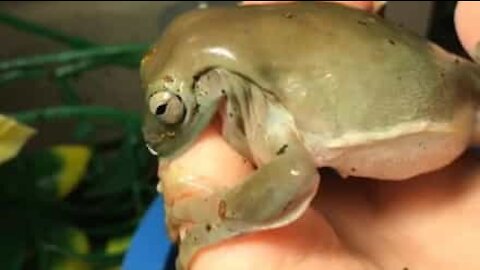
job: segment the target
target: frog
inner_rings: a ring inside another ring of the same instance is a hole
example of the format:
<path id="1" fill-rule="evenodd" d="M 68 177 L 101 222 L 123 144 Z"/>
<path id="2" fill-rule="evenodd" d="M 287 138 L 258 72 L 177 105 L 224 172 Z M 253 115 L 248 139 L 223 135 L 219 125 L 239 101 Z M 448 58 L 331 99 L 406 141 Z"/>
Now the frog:
<path id="1" fill-rule="evenodd" d="M 318 190 L 321 181 L 318 168 L 334 168 L 343 178 L 360 177 L 391 181 L 407 180 L 448 166 L 480 141 L 478 115 L 478 95 L 480 91 L 480 68 L 474 61 L 454 54 L 428 40 L 377 15 L 333 3 L 293 3 L 264 6 L 220 7 L 191 11 L 177 17 L 143 58 L 140 70 L 142 86 L 145 93 L 145 113 L 143 135 L 148 149 L 159 159 L 173 159 L 186 151 L 215 118 L 221 118 L 221 135 L 232 147 L 256 166 L 256 170 L 239 185 L 201 198 L 189 198 L 166 209 L 170 220 L 187 221 L 193 224 L 174 241 L 179 241 L 178 269 L 188 269 L 195 255 L 203 248 L 226 239 L 258 231 L 282 227 L 294 222 L 306 211 Z"/>

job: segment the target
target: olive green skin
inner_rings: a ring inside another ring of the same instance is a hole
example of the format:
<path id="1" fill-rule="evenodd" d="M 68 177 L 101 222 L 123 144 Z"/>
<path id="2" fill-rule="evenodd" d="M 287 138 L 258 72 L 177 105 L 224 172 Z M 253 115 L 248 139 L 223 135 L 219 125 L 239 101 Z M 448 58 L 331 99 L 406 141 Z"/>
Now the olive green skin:
<path id="1" fill-rule="evenodd" d="M 331 3 L 318 3 L 210 9 L 190 12 L 176 19 L 142 63 L 141 75 L 147 102 L 154 93 L 167 90 L 178 94 L 186 104 L 186 117 L 181 123 L 166 126 L 150 112 L 146 113 L 144 133 L 147 143 L 163 158 L 173 158 L 191 145 L 217 112 L 222 101 L 226 101 L 223 135 L 232 146 L 259 166 L 259 170 L 236 189 L 213 195 L 209 198 L 193 199 L 169 211 L 170 216 L 189 218 L 197 225 L 181 242 L 179 267 L 185 267 L 199 248 L 238 234 L 285 225 L 299 217 L 313 197 L 318 182 L 317 167 L 331 166 L 345 176 L 353 175 L 394 180 L 405 179 L 445 166 L 454 160 L 470 145 L 475 134 L 476 93 L 480 89 L 478 67 L 470 62 L 455 56 L 411 33 L 388 23 L 378 16 Z M 218 215 L 219 207 L 228 214 Z M 211 209 L 209 214 L 199 209 Z M 258 210 L 258 205 L 264 205 L 264 209 Z"/>

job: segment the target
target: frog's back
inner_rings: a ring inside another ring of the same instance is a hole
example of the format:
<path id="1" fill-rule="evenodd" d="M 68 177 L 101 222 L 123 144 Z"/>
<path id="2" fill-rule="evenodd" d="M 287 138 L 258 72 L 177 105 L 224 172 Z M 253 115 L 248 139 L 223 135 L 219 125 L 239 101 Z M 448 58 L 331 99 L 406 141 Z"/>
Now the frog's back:
<path id="1" fill-rule="evenodd" d="M 421 38 L 385 22 L 378 16 L 336 4 L 319 3 L 245 7 L 239 8 L 224 8 L 192 12 L 178 19 L 166 34 L 162 50 L 167 55 L 157 57 L 169 61 L 157 63 L 158 69 L 167 68 L 172 64 L 177 72 L 191 76 L 209 67 L 219 66 L 230 69 L 250 78 L 264 88 L 274 92 L 295 117 L 300 128 L 315 133 L 321 133 L 326 137 L 338 137 L 353 130 L 359 132 L 394 126 L 400 122 L 436 117 L 435 121 L 451 118 L 455 112 L 449 109 L 457 106 L 442 106 L 447 103 L 460 103 L 469 96 L 462 94 L 452 77 L 457 75 L 453 70 L 453 60 L 442 56 Z M 151 67 L 152 74 L 159 74 Z M 311 121 L 313 114 L 316 120 Z"/>
<path id="2" fill-rule="evenodd" d="M 435 135 L 442 134 L 437 138 L 430 138 L 433 143 L 422 147 L 425 153 L 436 154 L 437 160 L 427 166 L 434 167 L 441 166 L 461 152 L 469 135 L 469 130 L 462 130 L 457 134 L 442 135 L 472 120 L 473 112 L 468 91 L 459 91 L 462 81 L 462 75 L 456 71 L 457 60 L 413 34 L 387 23 L 378 16 L 331 3 L 319 3 L 216 9 L 192 12 L 178 19 L 162 39 L 160 61 L 149 65 L 147 77 L 156 76 L 166 70 L 187 79 L 208 68 L 220 66 L 242 74 L 274 94 L 293 115 L 297 126 L 311 151 L 318 156 L 319 164 L 341 167 L 344 173 L 391 178 L 389 174 L 382 176 L 383 172 L 369 173 L 376 165 L 390 163 L 392 168 L 384 165 L 385 170 L 391 169 L 393 175 L 397 174 L 398 169 L 417 173 L 427 168 L 404 169 L 401 165 L 416 167 L 419 160 L 410 156 L 424 157 L 417 151 L 419 142 L 422 146 L 429 137 L 423 135 L 430 132 Z M 382 142 L 386 155 L 364 166 L 356 164 L 376 152 L 365 150 L 342 158 L 344 164 L 335 163 L 335 157 L 342 155 L 355 148 L 361 148 L 373 141 Z M 398 155 L 388 155 L 388 148 L 403 154 L 392 146 L 397 138 L 410 135 L 414 137 L 395 144 L 409 151 L 401 162 Z M 436 153 L 431 149 L 440 148 L 444 144 L 448 144 L 445 151 Z M 415 148 L 407 148 L 415 143 Z"/>

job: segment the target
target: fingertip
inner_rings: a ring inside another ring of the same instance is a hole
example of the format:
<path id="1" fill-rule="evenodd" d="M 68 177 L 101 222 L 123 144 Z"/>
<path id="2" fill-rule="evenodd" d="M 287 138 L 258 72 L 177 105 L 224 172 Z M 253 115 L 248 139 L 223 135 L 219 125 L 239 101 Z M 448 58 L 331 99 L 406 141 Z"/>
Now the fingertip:
<path id="1" fill-rule="evenodd" d="M 480 7 L 480 1 L 458 1 L 455 11 L 455 25 L 458 37 L 464 48 L 470 55 L 479 59 L 480 47 Z"/>

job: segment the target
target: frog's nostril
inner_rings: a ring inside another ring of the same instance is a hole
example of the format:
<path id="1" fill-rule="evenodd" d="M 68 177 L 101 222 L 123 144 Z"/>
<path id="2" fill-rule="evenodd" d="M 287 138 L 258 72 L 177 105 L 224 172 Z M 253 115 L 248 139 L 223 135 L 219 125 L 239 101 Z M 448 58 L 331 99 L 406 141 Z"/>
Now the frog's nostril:
<path id="1" fill-rule="evenodd" d="M 164 114 L 167 108 L 167 104 L 161 104 L 163 105 L 159 105 L 156 109 L 155 113 L 157 114 L 155 115 L 160 115 Z"/>

